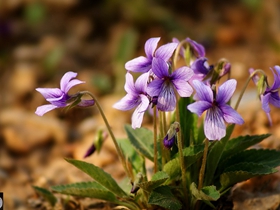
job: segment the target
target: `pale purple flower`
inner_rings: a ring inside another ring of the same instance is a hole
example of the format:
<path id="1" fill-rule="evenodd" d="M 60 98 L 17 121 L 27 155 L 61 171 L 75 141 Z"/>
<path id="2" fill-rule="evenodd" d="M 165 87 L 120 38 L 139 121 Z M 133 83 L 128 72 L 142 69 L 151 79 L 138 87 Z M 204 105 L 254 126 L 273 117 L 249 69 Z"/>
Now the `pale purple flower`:
<path id="1" fill-rule="evenodd" d="M 139 72 L 144 73 L 149 71 L 152 67 L 153 58 L 160 58 L 167 62 L 171 57 L 178 44 L 176 43 L 169 43 L 161 46 L 156 50 L 160 38 L 158 37 L 155 38 L 151 38 L 146 41 L 145 46 L 145 51 L 146 57 L 142 56 L 140 56 L 129 61 L 125 64 L 125 68 L 129 71 L 135 72 Z"/>
<path id="2" fill-rule="evenodd" d="M 60 88 L 36 88 L 37 91 L 41 93 L 44 97 L 51 104 L 39 106 L 38 108 L 37 108 L 35 113 L 40 116 L 44 115 L 45 113 L 57 108 L 60 108 L 69 106 L 76 102 L 78 106 L 85 106 L 85 107 L 94 105 L 94 100 L 82 100 L 81 97 L 83 95 L 78 94 L 72 95 L 68 95 L 68 91 L 74 86 L 84 83 L 84 82 L 77 79 L 73 79 L 77 76 L 77 73 L 73 72 L 68 72 L 66 73 L 65 73 L 60 82 Z"/>
<path id="3" fill-rule="evenodd" d="M 271 68 L 274 78 L 274 82 L 273 82 L 272 86 L 267 86 L 267 87 L 264 92 L 260 95 L 260 99 L 262 104 L 262 108 L 265 112 L 269 120 L 270 124 L 272 124 L 272 122 L 270 114 L 270 109 L 269 104 L 271 104 L 276 107 L 279 108 L 280 108 L 280 99 L 278 91 L 280 87 L 280 66 L 276 65 L 275 67 L 274 65 L 274 70 Z M 260 78 L 256 75 L 251 79 L 257 84 Z M 253 73 L 254 70 L 253 69 L 249 69 L 249 73 Z"/>
<path id="4" fill-rule="evenodd" d="M 206 116 L 204 122 L 204 132 L 206 137 L 210 140 L 219 140 L 226 135 L 226 130 L 225 121 L 228 123 L 243 124 L 244 122 L 241 116 L 230 106 L 227 103 L 230 99 L 235 91 L 237 82 L 233 79 L 231 79 L 222 84 L 218 89 L 215 97 L 212 89 L 207 85 L 200 81 L 196 80 L 193 81 L 193 85 L 196 92 L 193 98 L 197 101 L 187 106 L 187 107 L 191 112 L 195 113 L 199 116 L 201 116 L 205 110 L 206 112 Z"/>
<path id="5" fill-rule="evenodd" d="M 136 107 L 136 108 L 132 116 L 132 128 L 140 128 L 142 123 L 144 114 L 146 110 L 147 110 L 150 103 L 150 101 L 146 93 L 147 83 L 149 75 L 149 73 L 145 73 L 138 77 L 134 85 L 133 76 L 128 72 L 127 71 L 126 78 L 125 89 L 127 93 L 122 99 L 113 105 L 114 108 L 124 111 L 126 111 Z"/>
<path id="6" fill-rule="evenodd" d="M 167 63 L 163 60 L 159 58 L 155 58 L 153 62 L 153 66 L 152 66 L 154 74 L 158 77 L 149 83 L 147 89 L 147 93 L 152 97 L 157 97 L 157 108 L 162 111 L 174 111 L 176 104 L 176 100 L 175 89 L 181 97 L 189 97 L 193 91 L 192 87 L 188 84 L 188 80 L 193 76 L 193 72 L 189 67 L 184 66 L 178 69 L 171 73 L 169 73 L 169 67 Z"/>

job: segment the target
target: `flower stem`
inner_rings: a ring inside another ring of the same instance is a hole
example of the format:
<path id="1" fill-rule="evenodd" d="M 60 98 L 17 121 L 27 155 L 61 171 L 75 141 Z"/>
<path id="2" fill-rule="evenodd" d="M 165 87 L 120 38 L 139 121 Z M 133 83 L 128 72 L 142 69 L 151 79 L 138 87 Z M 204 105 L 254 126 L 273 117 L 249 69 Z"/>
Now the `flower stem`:
<path id="1" fill-rule="evenodd" d="M 153 119 L 154 117 L 153 121 L 154 135 L 154 173 L 156 173 L 158 169 L 157 162 L 157 111 L 156 106 L 154 106 L 153 111 Z"/>
<path id="2" fill-rule="evenodd" d="M 182 47 L 185 43 L 189 43 L 185 40 L 184 40 L 180 42 L 175 51 L 173 59 L 173 68 L 176 69 L 176 66 L 179 54 Z"/>
<path id="3" fill-rule="evenodd" d="M 186 169 L 184 161 L 183 150 L 183 141 L 181 133 L 181 128 L 177 134 L 177 138 L 178 148 L 180 164 L 181 168 L 182 182 L 183 188 L 183 192 L 187 203 L 188 199 L 187 187 L 186 176 Z M 179 121 L 179 125 L 181 125 L 180 123 L 179 106 L 179 99 L 178 94 L 176 94 L 177 98 L 176 109 L 176 119 L 178 123 Z"/>
<path id="4" fill-rule="evenodd" d="M 264 71 L 259 69 L 256 70 L 252 73 L 251 73 L 244 86 L 242 89 L 237 101 L 234 109 L 237 110 L 238 107 L 243 96 L 248 85 L 250 81 L 257 73 L 261 73 L 262 74 L 266 77 L 266 75 Z"/>
<path id="5" fill-rule="evenodd" d="M 206 164 L 207 160 L 207 156 L 209 143 L 209 141 L 206 137 L 205 142 L 204 152 L 203 155 L 202 162 L 200 170 L 199 177 L 198 190 L 202 190 L 201 189 L 203 186 L 204 177 Z"/>
<path id="6" fill-rule="evenodd" d="M 125 158 L 123 153 L 118 144 L 116 139 L 114 135 L 107 119 L 102 108 L 99 103 L 95 96 L 91 93 L 87 91 L 84 91 L 80 93 L 82 94 L 86 94 L 90 96 L 94 100 L 97 107 L 103 119 L 104 123 L 105 123 L 111 137 L 116 148 L 117 152 L 122 164 L 125 171 L 128 177 L 132 180 L 133 180 L 133 177 L 131 173 L 129 173 L 129 171 L 127 167 Z"/>

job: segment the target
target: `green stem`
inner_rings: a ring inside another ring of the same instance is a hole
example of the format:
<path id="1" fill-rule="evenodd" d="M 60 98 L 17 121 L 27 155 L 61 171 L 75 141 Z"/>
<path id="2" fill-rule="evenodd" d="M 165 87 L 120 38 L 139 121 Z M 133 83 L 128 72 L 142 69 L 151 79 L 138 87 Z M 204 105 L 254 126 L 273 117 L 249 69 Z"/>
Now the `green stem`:
<path id="1" fill-rule="evenodd" d="M 235 106 L 234 108 L 236 111 L 238 107 L 243 96 L 248 85 L 250 81 L 253 77 L 254 76 L 258 73 L 260 73 L 264 75 L 266 78 L 266 75 L 264 71 L 259 69 L 256 70 L 251 74 L 250 75 L 241 91 L 240 95 L 239 96 Z"/>
<path id="2" fill-rule="evenodd" d="M 90 96 L 94 100 L 97 107 L 103 119 L 104 123 L 105 123 L 111 137 L 116 148 L 117 152 L 122 164 L 125 171 L 128 177 L 133 180 L 133 178 L 129 172 L 127 167 L 124 155 L 118 144 L 116 139 L 114 135 L 107 119 L 102 108 L 99 103 L 95 96 L 91 93 L 87 91 L 82 91 L 81 94 L 86 94 Z"/>
<path id="3" fill-rule="evenodd" d="M 185 40 L 184 40 L 180 42 L 175 51 L 173 59 L 173 68 L 176 69 L 176 66 L 179 54 L 182 47 L 185 43 L 189 43 Z"/>
<path id="4" fill-rule="evenodd" d="M 181 171 L 182 178 L 183 192 L 187 203 L 188 199 L 187 187 L 186 176 L 186 169 L 184 161 L 183 150 L 183 141 L 181 133 L 181 127 L 178 133 L 177 132 L 177 136 L 178 148 L 179 156 Z M 180 122 L 179 107 L 179 101 L 178 94 L 176 94 L 177 98 L 176 109 L 176 120 L 181 126 Z"/>
<path id="5" fill-rule="evenodd" d="M 199 179 L 198 190 L 202 190 L 201 189 L 203 186 L 204 177 L 206 165 L 207 159 L 208 148 L 209 144 L 209 141 L 206 137 L 205 142 L 204 152 L 203 155 L 202 162 L 199 175 Z"/>
<path id="6" fill-rule="evenodd" d="M 157 157 L 157 111 L 156 106 L 154 106 L 153 111 L 153 120 L 154 136 L 154 172 L 155 174 L 158 170 Z"/>

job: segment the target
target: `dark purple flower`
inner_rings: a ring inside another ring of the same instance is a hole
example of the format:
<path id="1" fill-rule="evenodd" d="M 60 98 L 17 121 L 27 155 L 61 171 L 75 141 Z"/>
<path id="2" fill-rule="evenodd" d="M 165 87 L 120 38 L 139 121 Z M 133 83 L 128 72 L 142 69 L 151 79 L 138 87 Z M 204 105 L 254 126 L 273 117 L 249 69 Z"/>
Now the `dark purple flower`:
<path id="1" fill-rule="evenodd" d="M 142 56 L 133 59 L 129 61 L 125 64 L 125 68 L 129 71 L 135 72 L 139 72 L 144 73 L 149 71 L 152 67 L 153 58 L 160 58 L 167 62 L 170 58 L 172 55 L 178 44 L 176 43 L 170 43 L 163 45 L 156 50 L 158 43 L 160 39 L 159 37 L 155 38 L 151 38 L 146 41 L 145 45 L 145 49 L 146 57 Z"/>
<path id="2" fill-rule="evenodd" d="M 200 81 L 196 80 L 193 81 L 193 85 L 196 92 L 193 98 L 197 101 L 187 106 L 190 111 L 197 114 L 198 116 L 202 115 L 204 111 L 207 111 L 204 123 L 204 132 L 206 136 L 209 140 L 219 140 L 226 135 L 226 129 L 225 122 L 230 123 L 243 124 L 244 122 L 241 116 L 231 107 L 227 103 L 230 99 L 235 91 L 237 82 L 233 79 L 227 81 L 218 88 L 218 91 L 215 98 L 212 89 L 207 85 Z"/>
<path id="3" fill-rule="evenodd" d="M 73 96 L 68 95 L 68 91 L 74 86 L 84 83 L 84 82 L 77 79 L 73 79 L 77 76 L 77 73 L 73 72 L 69 72 L 65 73 L 60 82 L 60 89 L 58 88 L 36 88 L 37 91 L 41 93 L 44 97 L 51 104 L 39 106 L 36 111 L 35 113 L 40 116 L 44 115 L 45 113 L 57 108 L 60 108 L 69 106 L 76 102 L 78 106 L 91 106 L 95 104 L 94 100 L 82 100 L 81 98 L 82 94 L 78 94 L 72 95 Z"/>
<path id="4" fill-rule="evenodd" d="M 170 74 L 169 71 L 169 67 L 167 63 L 163 60 L 159 58 L 154 58 L 153 64 L 152 66 L 154 74 L 158 77 L 149 83 L 147 88 L 147 92 L 152 98 L 157 97 L 157 108 L 162 111 L 174 111 L 176 104 L 176 96 L 174 91 L 177 90 L 178 94 L 182 97 L 189 97 L 193 91 L 192 87 L 188 84 L 188 80 L 192 77 L 193 71 L 189 68 L 185 66 L 180 68 L 176 70 Z"/>
<path id="5" fill-rule="evenodd" d="M 274 82 L 273 82 L 272 86 L 268 86 L 262 94 L 260 94 L 261 104 L 262 102 L 262 108 L 266 113 L 269 120 L 270 124 L 272 124 L 272 122 L 270 114 L 270 109 L 269 104 L 271 104 L 276 107 L 279 108 L 280 108 L 280 99 L 278 91 L 280 87 L 280 66 L 276 65 L 275 67 L 274 65 L 274 70 L 271 68 L 274 78 Z M 257 76 L 253 76 L 253 81 L 257 84 L 260 78 Z M 253 73 L 253 69 L 250 69 L 249 72 L 252 73 Z"/>
<path id="6" fill-rule="evenodd" d="M 149 75 L 149 73 L 145 73 L 138 77 L 134 85 L 133 76 L 128 72 L 127 71 L 126 78 L 125 89 L 127 93 L 122 99 L 113 105 L 114 108 L 124 111 L 126 111 L 136 107 L 136 108 L 132 116 L 132 128 L 140 128 L 142 123 L 144 114 L 146 110 L 147 110 L 150 103 L 150 101 L 146 93 L 147 83 Z"/>
<path id="7" fill-rule="evenodd" d="M 179 131 L 179 127 L 180 127 L 178 122 L 174 122 L 170 127 L 163 141 L 163 145 L 168 149 L 171 149 L 174 144 L 175 144 L 176 136 L 176 135 Z"/>

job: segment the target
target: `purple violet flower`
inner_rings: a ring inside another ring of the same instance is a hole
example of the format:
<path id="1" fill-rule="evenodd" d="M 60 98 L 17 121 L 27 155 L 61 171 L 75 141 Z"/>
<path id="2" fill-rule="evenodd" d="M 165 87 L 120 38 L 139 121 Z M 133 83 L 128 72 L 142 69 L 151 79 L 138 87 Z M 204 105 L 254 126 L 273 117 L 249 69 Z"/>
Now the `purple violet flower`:
<path id="1" fill-rule="evenodd" d="M 206 115 L 204 123 L 204 132 L 206 137 L 210 140 L 219 140 L 226 135 L 226 129 L 225 122 L 230 123 L 242 124 L 245 122 L 240 115 L 231 107 L 227 103 L 230 99 L 235 91 L 237 82 L 233 79 L 231 79 L 222 84 L 219 88 L 215 98 L 214 99 L 214 94 L 212 89 L 207 85 L 200 81 L 196 80 L 193 81 L 193 85 L 196 92 L 193 98 L 197 101 L 187 106 L 187 107 L 191 112 L 195 113 L 199 116 L 201 116 L 205 110 L 206 111 Z"/>
<path id="2" fill-rule="evenodd" d="M 77 79 L 72 79 L 77 76 L 77 73 L 73 72 L 68 72 L 63 75 L 63 76 L 60 82 L 60 89 L 58 88 L 36 88 L 37 91 L 41 93 L 44 97 L 50 104 L 37 107 L 36 111 L 35 113 L 40 116 L 44 115 L 45 113 L 57 108 L 60 108 L 69 106 L 76 102 L 80 102 L 76 105 L 86 107 L 91 106 L 95 104 L 94 100 L 82 100 L 81 97 L 82 95 L 78 93 L 79 94 L 72 95 L 68 95 L 68 91 L 74 86 L 84 83 L 84 82 Z"/>
<path id="3" fill-rule="evenodd" d="M 144 114 L 146 110 L 147 110 L 150 103 L 150 101 L 146 93 L 147 83 L 149 75 L 149 73 L 145 73 L 138 77 L 134 85 L 133 78 L 133 76 L 128 72 L 127 71 L 126 78 L 125 89 L 127 93 L 122 99 L 113 105 L 113 107 L 120 110 L 125 111 L 129 110 L 135 107 L 137 107 L 134 112 L 132 116 L 132 128 L 140 128 L 142 123 Z"/>
<path id="4" fill-rule="evenodd" d="M 265 112 L 269 120 L 270 124 L 272 124 L 272 122 L 270 114 L 270 109 L 269 104 L 271 104 L 276 107 L 279 108 L 280 108 L 280 99 L 278 91 L 280 87 L 280 66 L 276 65 L 275 67 L 274 65 L 274 70 L 271 68 L 270 68 L 272 72 L 274 77 L 274 81 L 272 85 L 273 86 L 268 86 L 264 92 L 260 95 L 260 99 L 262 104 L 262 108 Z M 256 75 L 251 79 L 257 84 L 259 79 L 261 79 Z M 252 73 L 253 73 L 253 69 L 250 69 L 249 72 Z"/>
<path id="5" fill-rule="evenodd" d="M 135 72 L 139 72 L 144 73 L 149 71 L 152 67 L 153 58 L 160 58 L 167 62 L 170 58 L 172 55 L 178 44 L 176 43 L 170 43 L 163 45 L 156 50 L 158 43 L 160 39 L 159 37 L 155 38 L 151 38 L 146 41 L 145 46 L 145 51 L 146 57 L 142 56 L 140 56 L 129 61 L 125 64 L 125 68 L 129 71 Z"/>
<path id="6" fill-rule="evenodd" d="M 169 67 L 167 63 L 162 59 L 158 58 L 154 58 L 152 67 L 154 74 L 158 77 L 149 83 L 147 88 L 147 92 L 152 98 L 157 97 L 157 108 L 162 111 L 174 111 L 176 104 L 176 96 L 174 91 L 177 90 L 178 94 L 182 97 L 189 97 L 193 91 L 192 87 L 188 84 L 188 80 L 193 76 L 193 71 L 188 67 L 184 66 L 176 70 L 170 74 L 169 71 Z"/>

